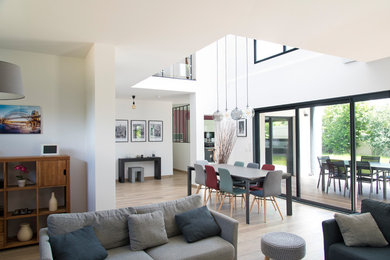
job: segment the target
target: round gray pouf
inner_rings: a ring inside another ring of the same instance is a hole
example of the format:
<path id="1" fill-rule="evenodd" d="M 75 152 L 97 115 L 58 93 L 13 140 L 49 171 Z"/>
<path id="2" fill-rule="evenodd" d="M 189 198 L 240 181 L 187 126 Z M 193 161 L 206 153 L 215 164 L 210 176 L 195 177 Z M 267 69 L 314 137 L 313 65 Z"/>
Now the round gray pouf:
<path id="1" fill-rule="evenodd" d="M 282 232 L 271 232 L 273 233 L 268 233 L 264 235 L 261 239 L 261 247 L 262 253 L 266 256 L 265 260 L 270 258 L 278 260 L 296 260 L 301 259 L 305 256 L 306 250 L 306 244 L 304 239 L 296 235 L 290 233 Z"/>

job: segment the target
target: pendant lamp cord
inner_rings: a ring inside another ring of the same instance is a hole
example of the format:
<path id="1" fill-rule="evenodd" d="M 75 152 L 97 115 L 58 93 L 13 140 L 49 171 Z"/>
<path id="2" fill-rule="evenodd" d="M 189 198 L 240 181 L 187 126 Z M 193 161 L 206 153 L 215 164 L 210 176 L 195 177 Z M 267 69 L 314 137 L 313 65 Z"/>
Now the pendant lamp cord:
<path id="1" fill-rule="evenodd" d="M 219 111 L 219 85 L 218 70 L 218 41 L 217 39 L 216 48 L 216 66 L 217 74 L 216 72 L 217 77 L 216 81 L 217 85 L 217 111 Z"/>
<path id="2" fill-rule="evenodd" d="M 238 78 L 237 70 L 238 72 L 237 67 L 237 36 L 235 36 L 235 83 L 236 99 L 236 110 L 237 108 L 237 76 Z"/>
<path id="3" fill-rule="evenodd" d="M 226 112 L 228 110 L 227 107 L 227 36 L 225 36 L 225 85 L 226 101 L 225 99 L 226 104 L 225 108 Z"/>
<path id="4" fill-rule="evenodd" d="M 247 97 L 247 107 L 249 107 L 249 90 L 248 92 L 249 86 L 248 88 L 249 83 L 247 82 L 249 82 L 248 75 L 249 77 L 248 68 L 248 38 L 246 38 L 246 81 Z"/>

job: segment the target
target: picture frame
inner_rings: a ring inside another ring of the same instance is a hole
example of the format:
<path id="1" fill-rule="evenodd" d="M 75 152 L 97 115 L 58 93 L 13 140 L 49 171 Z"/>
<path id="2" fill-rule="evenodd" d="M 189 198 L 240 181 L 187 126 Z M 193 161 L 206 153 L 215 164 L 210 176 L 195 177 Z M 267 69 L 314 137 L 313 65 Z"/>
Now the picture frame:
<path id="1" fill-rule="evenodd" d="M 0 123 L 0 134 L 42 134 L 42 125 L 41 118 L 42 120 L 41 110 L 40 106 L 14 105 L 0 105 L 0 119 L 2 119 Z"/>
<path id="2" fill-rule="evenodd" d="M 241 119 L 237 120 L 237 128 L 236 126 L 237 137 L 246 137 L 247 135 L 247 119 Z"/>
<path id="3" fill-rule="evenodd" d="M 115 123 L 115 142 L 118 143 L 124 142 L 128 142 L 129 138 L 128 124 L 128 120 L 117 119 Z"/>
<path id="4" fill-rule="evenodd" d="M 131 142 L 146 142 L 146 121 L 144 120 L 131 120 Z"/>
<path id="5" fill-rule="evenodd" d="M 149 142 L 162 142 L 163 140 L 163 121 L 159 120 L 149 120 L 148 123 L 149 128 L 148 131 L 149 137 Z"/>

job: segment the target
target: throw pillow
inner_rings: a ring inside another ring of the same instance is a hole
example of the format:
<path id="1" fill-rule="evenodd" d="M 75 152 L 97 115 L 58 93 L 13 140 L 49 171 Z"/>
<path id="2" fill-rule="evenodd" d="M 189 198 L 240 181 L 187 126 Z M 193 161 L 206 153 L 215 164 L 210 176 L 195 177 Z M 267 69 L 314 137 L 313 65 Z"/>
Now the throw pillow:
<path id="1" fill-rule="evenodd" d="M 142 214 L 133 214 L 128 216 L 128 225 L 130 241 L 130 249 L 134 251 L 144 250 L 144 249 L 164 244 L 168 242 L 167 234 L 165 228 L 163 212 L 161 211 L 154 211 L 154 212 Z"/>
<path id="2" fill-rule="evenodd" d="M 105 259 L 108 255 L 106 251 L 97 238 L 92 226 L 87 226 L 72 232 L 51 236 L 49 238 L 50 243 L 54 259 L 59 260 L 67 260 L 71 259 L 78 260 L 96 260 Z"/>
<path id="3" fill-rule="evenodd" d="M 339 227 L 344 240 L 345 246 L 362 246 L 383 247 L 388 245 L 388 244 L 379 228 L 371 214 L 372 213 L 366 213 L 355 215 L 351 215 L 337 214 L 337 212 L 334 216 Z"/>
<path id="4" fill-rule="evenodd" d="M 175 216 L 176 222 L 178 226 L 187 242 L 193 242 L 209 237 L 217 235 L 222 231 L 211 214 L 207 207 L 208 206 L 204 206 L 199 208 L 193 209 Z"/>

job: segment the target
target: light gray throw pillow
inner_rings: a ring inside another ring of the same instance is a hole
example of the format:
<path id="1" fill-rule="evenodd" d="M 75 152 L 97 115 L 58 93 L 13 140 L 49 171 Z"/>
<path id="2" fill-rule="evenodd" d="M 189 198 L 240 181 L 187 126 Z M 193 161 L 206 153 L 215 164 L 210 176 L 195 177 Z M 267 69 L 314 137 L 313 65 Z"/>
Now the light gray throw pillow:
<path id="1" fill-rule="evenodd" d="M 336 213 L 334 217 L 339 227 L 344 240 L 345 246 L 361 246 L 382 247 L 387 246 L 389 242 L 387 242 L 375 221 L 370 212 L 356 215 L 348 215 L 340 214 Z"/>
<path id="2" fill-rule="evenodd" d="M 154 212 L 142 214 L 133 214 L 128 216 L 128 225 L 130 241 L 130 250 L 135 251 L 143 250 L 147 248 L 153 247 L 167 243 L 168 241 L 167 233 L 166 233 L 164 221 L 164 216 L 162 211 L 154 211 Z"/>

